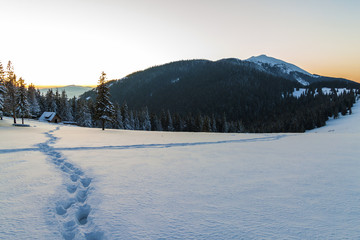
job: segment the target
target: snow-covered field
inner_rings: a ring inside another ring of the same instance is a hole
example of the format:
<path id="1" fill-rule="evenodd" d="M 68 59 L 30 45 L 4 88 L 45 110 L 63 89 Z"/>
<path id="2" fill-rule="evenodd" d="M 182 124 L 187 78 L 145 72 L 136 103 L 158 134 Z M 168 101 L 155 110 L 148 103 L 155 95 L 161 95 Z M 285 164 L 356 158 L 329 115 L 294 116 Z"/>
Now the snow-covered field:
<path id="1" fill-rule="evenodd" d="M 91 129 L 29 121 L 31 128 L 12 127 L 10 118 L 0 121 L 0 239 L 306 239 L 360 239 L 360 104 L 355 104 L 352 115 L 329 121 L 325 127 L 302 134 L 241 134 L 153 132 Z"/>

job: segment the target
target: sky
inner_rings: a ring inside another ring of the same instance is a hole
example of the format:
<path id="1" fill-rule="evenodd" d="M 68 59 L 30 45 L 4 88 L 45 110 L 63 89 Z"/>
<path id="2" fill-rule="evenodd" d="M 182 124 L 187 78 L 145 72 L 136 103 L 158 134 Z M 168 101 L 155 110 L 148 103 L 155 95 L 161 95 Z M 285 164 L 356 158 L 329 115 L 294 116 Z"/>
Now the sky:
<path id="1" fill-rule="evenodd" d="M 37 85 L 96 85 L 103 70 L 110 79 L 119 79 L 133 72 L 173 61 L 191 59 L 201 59 L 218 60 L 224 58 L 238 58 L 243 60 L 253 56 L 264 54 L 292 63 L 311 73 L 327 76 L 342 77 L 360 82 L 360 1 L 356 0 L 289 0 L 183 0 L 179 1 L 165 0 L 0 0 L 0 21 L 1 25 L 0 50 L 0 60 L 5 68 L 9 59 L 12 61 L 17 76 L 23 78 L 25 82 Z"/>

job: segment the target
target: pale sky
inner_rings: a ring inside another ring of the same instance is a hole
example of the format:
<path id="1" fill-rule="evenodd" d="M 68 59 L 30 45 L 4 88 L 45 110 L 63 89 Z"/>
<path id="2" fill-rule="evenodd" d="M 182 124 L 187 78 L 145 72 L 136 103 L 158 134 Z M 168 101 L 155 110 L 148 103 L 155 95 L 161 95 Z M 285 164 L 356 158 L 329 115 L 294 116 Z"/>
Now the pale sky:
<path id="1" fill-rule="evenodd" d="M 0 0 L 0 60 L 5 68 L 8 60 L 12 60 L 17 77 L 23 77 L 26 83 L 33 83 L 37 85 L 96 85 L 102 71 L 106 72 L 109 79 L 121 78 L 135 71 L 177 60 L 194 59 L 218 60 L 224 58 L 233 58 L 246 59 L 250 57 L 265 54 L 294 64 L 309 72 L 327 76 L 342 77 L 360 82 L 360 0 L 252 0 L 183 0 L 179 1 L 165 0 L 16 0 Z"/>

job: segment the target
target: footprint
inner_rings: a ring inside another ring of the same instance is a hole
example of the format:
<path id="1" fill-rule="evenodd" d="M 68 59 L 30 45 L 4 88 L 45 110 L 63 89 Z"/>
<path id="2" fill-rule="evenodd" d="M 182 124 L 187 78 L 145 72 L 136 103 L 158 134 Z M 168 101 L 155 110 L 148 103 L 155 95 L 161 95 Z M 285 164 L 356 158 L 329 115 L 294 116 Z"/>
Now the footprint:
<path id="1" fill-rule="evenodd" d="M 67 191 L 70 193 L 74 193 L 77 189 L 78 186 L 76 185 L 68 185 L 67 187 Z"/>
<path id="2" fill-rule="evenodd" d="M 54 160 L 55 165 L 60 166 L 64 161 L 65 160 L 61 158 L 59 159 Z"/>
<path id="3" fill-rule="evenodd" d="M 72 173 L 72 170 L 68 168 L 64 165 L 63 165 L 59 168 L 64 172 L 70 174 Z"/>
<path id="4" fill-rule="evenodd" d="M 75 169 L 74 165 L 70 163 L 66 162 L 65 161 L 64 166 L 65 166 L 70 169 L 73 170 Z"/>
<path id="5" fill-rule="evenodd" d="M 87 190 L 82 190 L 78 191 L 76 195 L 76 199 L 80 202 L 82 202 L 82 203 L 86 201 L 87 197 Z"/>
<path id="6" fill-rule="evenodd" d="M 62 217 L 56 217 L 60 225 L 62 237 L 66 240 L 81 239 L 85 239 L 89 240 L 93 239 L 99 240 L 104 239 L 104 232 L 100 231 L 88 218 L 92 207 L 86 203 L 92 178 L 86 177 L 83 171 L 75 165 L 67 161 L 67 158 L 54 148 L 51 144 L 55 144 L 59 139 L 51 134 L 60 128 L 55 129 L 44 134 L 49 138 L 46 142 L 38 144 L 39 150 L 46 155 L 48 160 L 55 165 L 62 171 L 63 175 L 67 176 L 67 182 L 65 185 L 67 192 L 67 199 L 59 201 L 55 203 L 55 211 L 57 215 Z M 85 227 L 81 227 L 83 231 L 79 231 L 79 225 Z M 71 183 L 69 180 L 70 177 Z"/>
<path id="7" fill-rule="evenodd" d="M 78 211 L 76 215 L 77 220 L 80 225 L 84 225 L 86 224 L 88 220 L 88 216 L 91 210 L 91 207 L 90 206 L 86 204 L 86 205 L 79 207 Z"/>
<path id="8" fill-rule="evenodd" d="M 63 207 L 62 205 L 58 203 L 56 207 L 56 213 L 59 215 L 63 215 L 67 212 Z"/>
<path id="9" fill-rule="evenodd" d="M 89 186 L 92 180 L 91 178 L 85 177 L 87 178 L 83 178 L 80 180 L 83 186 L 86 188 Z"/>
<path id="10" fill-rule="evenodd" d="M 79 175 L 80 176 L 84 175 L 83 171 L 79 169 L 75 169 L 75 174 Z"/>
<path id="11" fill-rule="evenodd" d="M 76 182 L 78 180 L 79 176 L 74 174 L 70 175 L 70 177 L 71 181 Z"/>
<path id="12" fill-rule="evenodd" d="M 75 237 L 75 233 L 73 232 L 62 232 L 62 235 L 65 240 L 73 240 Z"/>
<path id="13" fill-rule="evenodd" d="M 69 209 L 75 202 L 76 204 L 76 199 L 74 198 L 70 198 L 68 199 L 62 203 L 64 209 Z"/>
<path id="14" fill-rule="evenodd" d="M 76 227 L 76 222 L 74 220 L 70 220 L 70 221 L 64 223 L 63 225 L 66 230 L 67 231 L 71 231 L 75 229 Z"/>
<path id="15" fill-rule="evenodd" d="M 88 240 L 100 240 L 104 238 L 104 233 L 102 231 L 99 231 L 95 232 L 85 233 L 85 239 Z"/>

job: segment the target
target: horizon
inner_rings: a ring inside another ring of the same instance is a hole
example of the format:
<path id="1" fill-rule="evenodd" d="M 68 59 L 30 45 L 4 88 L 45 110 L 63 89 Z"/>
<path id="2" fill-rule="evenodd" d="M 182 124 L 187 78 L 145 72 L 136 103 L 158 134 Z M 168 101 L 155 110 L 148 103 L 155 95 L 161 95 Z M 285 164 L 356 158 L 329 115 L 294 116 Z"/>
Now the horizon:
<path id="1" fill-rule="evenodd" d="M 80 85 L 70 84 L 68 85 L 34 85 L 36 89 L 48 89 L 52 88 L 52 89 L 56 88 L 60 88 L 72 86 L 87 87 L 95 88 L 98 85 Z"/>
<path id="2" fill-rule="evenodd" d="M 163 0 L 156 0 L 150 3 L 144 0 L 124 1 L 107 0 L 75 1 L 35 0 L 30 2 L 23 0 L 1 0 L 3 13 L 0 17 L 0 21 L 5 23 L 3 31 L 12 37 L 0 39 L 0 60 L 5 68 L 8 60 L 12 61 L 17 76 L 22 77 L 26 83 L 32 83 L 36 86 L 81 85 L 96 85 L 102 71 L 106 72 L 109 79 L 120 79 L 134 72 L 175 61 L 191 59 L 206 59 L 214 61 L 226 58 L 237 58 L 243 60 L 263 54 L 291 63 L 313 74 L 332 77 L 344 78 L 360 83 L 360 48 L 358 42 L 360 42 L 360 15 L 360 2 L 353 0 L 343 2 L 320 0 L 316 2 L 306 1 L 286 1 L 278 0 L 270 2 L 263 0 L 254 2 L 229 0 L 208 2 L 203 0 L 193 1 L 188 0 L 173 3 Z"/>

